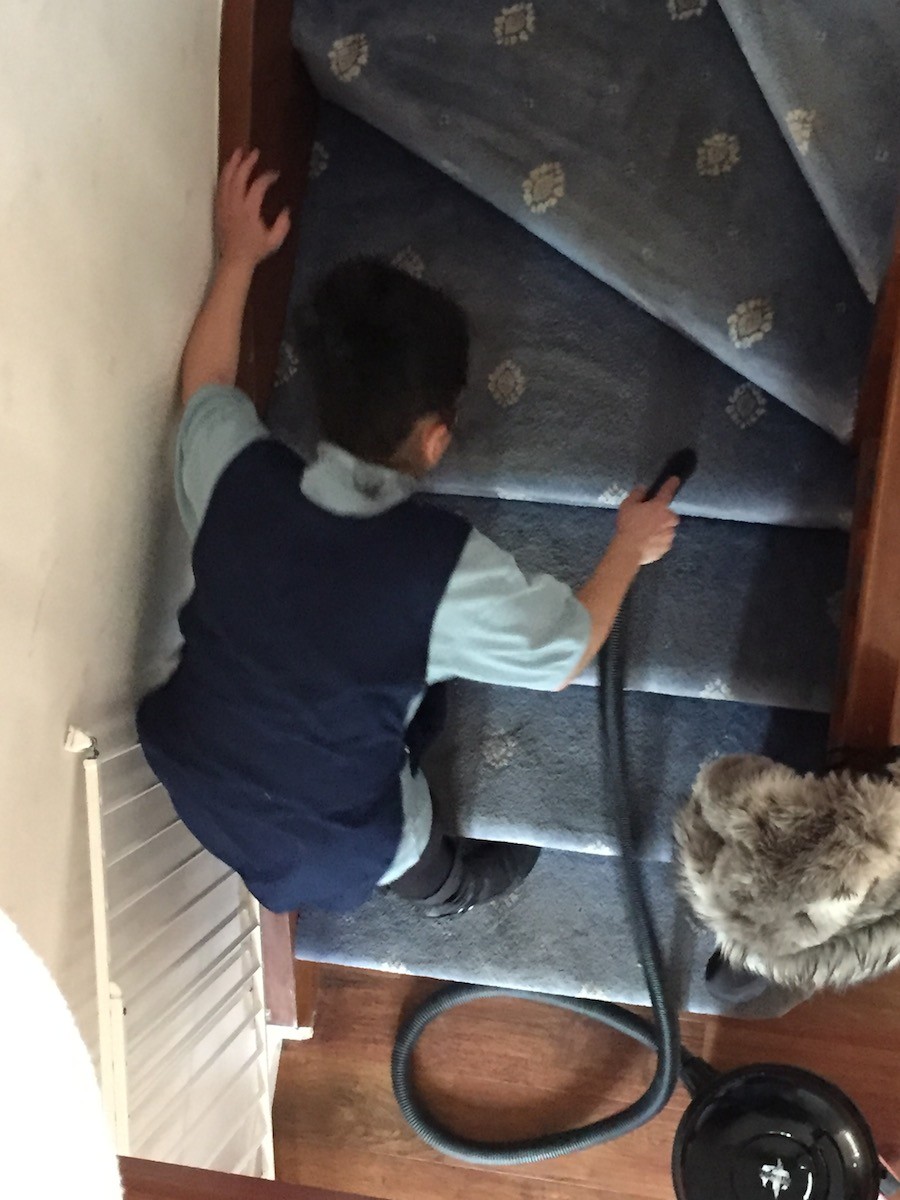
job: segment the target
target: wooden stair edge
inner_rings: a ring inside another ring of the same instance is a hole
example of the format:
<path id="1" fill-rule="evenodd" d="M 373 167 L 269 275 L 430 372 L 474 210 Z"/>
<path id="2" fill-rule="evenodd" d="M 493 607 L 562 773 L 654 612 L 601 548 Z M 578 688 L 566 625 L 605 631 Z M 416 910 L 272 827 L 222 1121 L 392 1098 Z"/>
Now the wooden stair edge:
<path id="1" fill-rule="evenodd" d="M 267 1023 L 288 1039 L 304 1039 L 313 1036 L 318 998 L 320 965 L 312 962 L 297 962 L 294 951 L 298 913 L 274 913 L 261 907 L 260 920 Z"/>
<path id="2" fill-rule="evenodd" d="M 854 443 L 858 455 L 857 492 L 852 522 L 837 685 L 830 734 L 831 745 L 878 752 L 900 742 L 900 474 L 900 230 L 898 226 L 892 260 L 879 297 L 873 340 L 862 385 Z"/>

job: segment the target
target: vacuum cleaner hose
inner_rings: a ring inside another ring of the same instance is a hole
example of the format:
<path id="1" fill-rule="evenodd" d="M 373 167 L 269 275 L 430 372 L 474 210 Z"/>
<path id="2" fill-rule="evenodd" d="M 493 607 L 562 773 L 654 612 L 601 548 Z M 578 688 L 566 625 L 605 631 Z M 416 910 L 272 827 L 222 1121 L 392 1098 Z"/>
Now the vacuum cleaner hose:
<path id="1" fill-rule="evenodd" d="M 704 1062 L 681 1051 L 677 1013 L 668 1002 L 664 986 L 662 958 L 643 887 L 625 775 L 623 698 L 624 624 L 627 614 L 624 607 L 598 659 L 599 731 L 603 765 L 603 789 L 606 804 L 616 816 L 626 908 L 646 982 L 655 1019 L 655 1024 L 613 1003 L 519 991 L 491 986 L 453 985 L 433 995 L 407 1021 L 398 1034 L 392 1058 L 392 1078 L 396 1100 L 406 1120 L 422 1141 L 446 1155 L 481 1166 L 518 1165 L 559 1157 L 619 1138 L 653 1119 L 665 1107 L 681 1077 L 693 1092 L 714 1073 Z M 485 1142 L 462 1137 L 440 1125 L 416 1093 L 412 1063 L 415 1047 L 427 1027 L 441 1015 L 463 1004 L 494 997 L 513 997 L 567 1010 L 603 1024 L 657 1052 L 657 1068 L 645 1094 L 621 1111 L 579 1128 L 514 1142 Z"/>

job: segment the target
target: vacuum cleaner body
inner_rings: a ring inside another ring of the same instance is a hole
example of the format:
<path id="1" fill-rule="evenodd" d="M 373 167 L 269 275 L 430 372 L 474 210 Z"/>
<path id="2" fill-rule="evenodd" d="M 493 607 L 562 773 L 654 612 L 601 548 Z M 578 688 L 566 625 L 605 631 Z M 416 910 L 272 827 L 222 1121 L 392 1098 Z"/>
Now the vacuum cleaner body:
<path id="1" fill-rule="evenodd" d="M 677 1200 L 876 1200 L 886 1179 L 869 1128 L 856 1107 L 840 1090 L 818 1076 L 788 1065 L 758 1064 L 720 1075 L 696 1095 L 679 1125 L 673 1149 L 672 1172 Z"/>

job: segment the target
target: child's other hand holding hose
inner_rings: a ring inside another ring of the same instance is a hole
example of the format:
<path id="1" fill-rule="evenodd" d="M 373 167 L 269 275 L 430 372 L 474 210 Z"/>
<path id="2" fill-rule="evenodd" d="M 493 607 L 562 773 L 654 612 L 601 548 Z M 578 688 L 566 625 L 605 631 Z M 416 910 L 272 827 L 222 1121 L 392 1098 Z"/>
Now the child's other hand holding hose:
<path id="1" fill-rule="evenodd" d="M 665 482 L 654 499 L 645 501 L 646 489 L 640 487 L 633 490 L 620 506 L 617 517 L 616 538 L 633 548 L 641 565 L 648 565 L 661 559 L 672 546 L 679 519 L 669 508 L 681 482 L 676 476 Z"/>
<path id="2" fill-rule="evenodd" d="M 591 632 L 583 656 L 570 675 L 561 685 L 560 690 L 574 681 L 604 643 L 627 593 L 641 567 L 661 559 L 672 546 L 679 519 L 669 508 L 682 480 L 673 476 L 665 482 L 654 499 L 645 501 L 646 488 L 637 488 L 625 499 L 618 512 L 616 533 L 591 577 L 576 593 L 577 598 L 587 611 L 591 621 Z"/>

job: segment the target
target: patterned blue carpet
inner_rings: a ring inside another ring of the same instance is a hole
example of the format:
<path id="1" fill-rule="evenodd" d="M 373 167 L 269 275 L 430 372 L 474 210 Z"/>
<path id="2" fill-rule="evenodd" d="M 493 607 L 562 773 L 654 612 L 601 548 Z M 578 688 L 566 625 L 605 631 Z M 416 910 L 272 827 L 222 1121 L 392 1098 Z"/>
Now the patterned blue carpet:
<path id="1" fill-rule="evenodd" d="M 475 333 L 470 387 L 463 399 L 456 445 L 429 486 L 447 492 L 609 507 L 617 504 L 633 480 L 653 474 L 675 446 L 694 445 L 704 465 L 681 501 L 682 512 L 771 524 L 840 526 L 848 521 L 852 501 L 850 456 L 834 439 L 751 384 L 690 341 L 647 314 L 463 188 L 360 121 L 326 105 L 320 121 L 316 168 L 303 212 L 304 244 L 294 291 L 299 304 L 313 280 L 348 255 L 369 254 L 394 261 L 451 291 L 469 311 Z M 272 407 L 272 422 L 294 443 L 309 450 L 316 439 L 304 367 L 289 338 Z"/>
<path id="2" fill-rule="evenodd" d="M 322 108 L 301 232 L 293 301 L 301 307 L 313 280 L 347 256 L 376 255 L 451 291 L 472 315 L 472 368 L 455 447 L 427 487 L 517 556 L 524 569 L 582 583 L 612 532 L 614 509 L 633 482 L 651 477 L 673 448 L 694 445 L 701 467 L 677 503 L 685 517 L 673 554 L 641 574 L 631 613 L 625 706 L 628 762 L 646 881 L 669 958 L 672 984 L 684 1009 L 716 1011 L 702 978 L 711 940 L 691 925 L 674 892 L 670 824 L 701 762 L 718 753 L 759 750 L 805 771 L 823 767 L 835 666 L 854 466 L 846 449 L 876 287 L 886 260 L 899 145 L 889 123 L 900 65 L 897 29 L 883 30 L 892 0 L 867 0 L 861 12 L 830 0 L 759 6 L 736 0 L 666 0 L 448 5 L 433 1 L 297 0 L 293 37 L 326 101 Z M 307 912 L 297 928 L 299 957 L 637 1003 L 646 998 L 622 907 L 617 839 L 602 801 L 594 677 L 558 696 L 460 681 L 452 686 L 450 725 L 425 764 L 439 810 L 461 834 L 541 845 L 539 866 L 514 896 L 450 923 L 424 921 L 400 901 L 380 893 L 349 917 Z M 289 324 L 269 416 L 275 433 L 308 454 L 317 440 L 307 373 Z M 759 1016 L 782 1011 L 800 998 L 775 991 L 745 1011 Z"/>
<path id="3" fill-rule="evenodd" d="M 446 825 L 467 836 L 512 841 L 603 855 L 619 853 L 613 818 L 600 799 L 601 762 L 598 749 L 596 693 L 590 688 L 572 688 L 560 695 L 458 682 L 452 686 L 449 729 L 428 758 L 425 768 Z M 737 752 L 751 746 L 803 771 L 822 769 L 827 720 L 823 715 L 762 706 L 631 692 L 625 702 L 627 765 L 642 858 L 658 862 L 671 859 L 672 819 L 691 784 L 698 764 L 715 755 Z"/>
<path id="4" fill-rule="evenodd" d="M 528 880 L 516 891 L 490 906 L 470 912 L 463 920 L 425 921 L 410 906 L 388 894 L 379 895 L 352 916 L 304 913 L 298 927 L 300 957 L 395 972 L 449 978 L 536 991 L 640 1003 L 646 994 L 622 903 L 618 858 L 545 850 Z M 722 1010 L 702 984 L 702 969 L 714 947 L 712 937 L 692 926 L 675 898 L 671 866 L 665 863 L 646 863 L 644 873 L 645 886 L 653 904 L 653 921 L 668 952 L 668 986 L 683 1010 L 714 1012 Z M 747 1016 L 780 1013 L 796 999 L 777 989 L 760 1001 L 746 1007 Z"/>
<path id="5" fill-rule="evenodd" d="M 325 95 L 394 137 L 659 319 L 679 329 L 752 382 L 843 438 L 849 434 L 857 380 L 870 324 L 870 307 L 718 4 L 700 0 L 610 0 L 588 6 L 577 0 L 554 0 L 553 5 L 476 3 L 461 6 L 428 0 L 378 4 L 349 0 L 308 0 L 295 6 L 294 36 L 317 87 Z M 895 93 L 887 92 L 884 108 L 892 112 Z"/>
<path id="6" fill-rule="evenodd" d="M 890 235 L 897 203 L 898 165 L 900 161 L 900 126 L 896 112 L 896 98 L 900 93 L 900 14 L 895 0 L 867 0 L 849 5 L 843 0 L 781 0 L 776 4 L 755 4 L 742 0 L 721 0 L 722 8 L 786 140 L 869 298 L 874 300 L 890 257 Z"/>
<path id="7" fill-rule="evenodd" d="M 732 700 L 819 711 L 830 709 L 841 588 L 846 560 L 846 536 L 838 532 L 786 529 L 745 523 L 692 519 L 681 524 L 676 552 L 641 573 L 633 598 L 626 683 L 629 688 L 682 696 Z M 548 572 L 577 587 L 590 575 L 600 548 L 612 538 L 615 516 L 611 511 L 508 501 L 458 499 L 450 505 L 500 545 L 513 552 L 526 573 Z"/>

